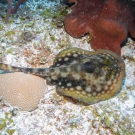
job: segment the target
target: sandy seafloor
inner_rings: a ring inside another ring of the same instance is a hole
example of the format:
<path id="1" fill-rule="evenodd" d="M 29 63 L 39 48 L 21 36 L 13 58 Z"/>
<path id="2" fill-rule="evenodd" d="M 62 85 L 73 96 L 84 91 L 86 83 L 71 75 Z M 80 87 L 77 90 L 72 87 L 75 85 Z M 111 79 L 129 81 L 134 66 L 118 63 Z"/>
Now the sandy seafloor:
<path id="1" fill-rule="evenodd" d="M 119 94 L 109 100 L 100 102 L 93 105 L 85 106 L 83 104 L 76 102 L 71 102 L 60 96 L 55 92 L 55 87 L 51 86 L 47 86 L 45 90 L 44 98 L 40 102 L 36 110 L 31 112 L 23 111 L 15 111 L 16 115 L 12 116 L 12 111 L 13 107 L 4 106 L 0 111 L 0 122 L 2 122 L 2 120 L 6 123 L 4 127 L 0 129 L 0 135 L 45 135 L 135 135 L 135 42 L 129 38 L 127 44 L 122 49 L 122 58 L 124 59 L 126 67 L 126 75 L 124 83 Z M 31 67 L 49 67 L 53 62 L 53 60 L 57 53 L 66 48 L 71 46 L 75 47 L 79 47 L 87 50 L 91 50 L 88 37 L 84 37 L 79 39 L 75 39 L 68 35 L 65 31 L 62 25 L 62 21 L 58 14 L 56 18 L 52 17 L 57 13 L 61 12 L 65 6 L 60 4 L 60 2 L 56 0 L 29 0 L 22 5 L 19 9 L 17 14 L 10 16 L 8 24 L 4 24 L 5 10 L 7 9 L 7 5 L 0 4 L 0 55 L 5 63 L 9 63 L 16 66 Z M 47 8 L 52 12 L 43 14 Z M 57 11 L 55 14 L 55 10 Z M 0 127 L 2 124 L 0 123 Z"/>

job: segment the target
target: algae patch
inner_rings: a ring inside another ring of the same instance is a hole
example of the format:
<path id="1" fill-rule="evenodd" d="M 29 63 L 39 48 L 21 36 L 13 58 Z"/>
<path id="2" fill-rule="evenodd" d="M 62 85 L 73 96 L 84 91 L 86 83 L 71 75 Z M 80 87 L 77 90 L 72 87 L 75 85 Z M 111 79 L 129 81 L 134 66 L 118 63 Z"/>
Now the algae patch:
<path id="1" fill-rule="evenodd" d="M 0 134 L 1 134 L 5 133 L 3 134 L 13 135 L 13 134 L 15 131 L 14 127 L 15 125 L 13 121 L 12 116 L 9 112 L 6 112 L 2 115 L 0 115 Z"/>

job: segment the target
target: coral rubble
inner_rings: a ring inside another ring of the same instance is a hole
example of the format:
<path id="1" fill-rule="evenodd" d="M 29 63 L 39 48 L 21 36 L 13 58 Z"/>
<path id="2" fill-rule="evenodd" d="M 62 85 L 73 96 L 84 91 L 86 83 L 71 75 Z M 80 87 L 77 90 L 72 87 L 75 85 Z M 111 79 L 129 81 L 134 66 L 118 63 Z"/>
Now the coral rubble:
<path id="1" fill-rule="evenodd" d="M 130 4 L 125 1 L 111 0 L 101 0 L 103 1 L 97 0 L 90 0 L 92 1 L 86 0 L 77 0 L 75 4 L 72 8 L 72 12 L 67 15 L 64 21 L 65 28 L 66 30 L 71 36 L 76 37 L 80 37 L 84 35 L 86 33 L 90 33 L 91 35 L 91 42 L 92 48 L 96 50 L 99 49 L 108 49 L 118 54 L 120 54 L 120 44 L 122 44 L 127 37 L 128 33 L 129 32 L 131 36 L 135 38 L 135 16 L 133 15 L 133 11 L 134 9 Z"/>

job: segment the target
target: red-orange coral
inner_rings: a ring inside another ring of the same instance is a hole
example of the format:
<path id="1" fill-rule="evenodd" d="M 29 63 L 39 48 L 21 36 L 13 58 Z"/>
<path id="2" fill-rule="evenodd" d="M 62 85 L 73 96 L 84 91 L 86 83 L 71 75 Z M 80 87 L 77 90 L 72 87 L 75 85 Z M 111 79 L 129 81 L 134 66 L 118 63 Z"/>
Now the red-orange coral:
<path id="1" fill-rule="evenodd" d="M 123 0 L 77 0 L 75 4 L 72 8 L 72 12 L 65 17 L 64 23 L 66 31 L 72 36 L 75 37 L 80 37 L 84 35 L 86 33 L 90 33 L 92 37 L 91 41 L 91 45 L 93 49 L 97 50 L 98 49 L 106 49 L 111 50 L 116 53 L 120 55 L 120 45 L 127 37 L 128 32 L 129 32 L 131 36 L 135 38 L 135 17 L 133 14 L 133 8 Z"/>

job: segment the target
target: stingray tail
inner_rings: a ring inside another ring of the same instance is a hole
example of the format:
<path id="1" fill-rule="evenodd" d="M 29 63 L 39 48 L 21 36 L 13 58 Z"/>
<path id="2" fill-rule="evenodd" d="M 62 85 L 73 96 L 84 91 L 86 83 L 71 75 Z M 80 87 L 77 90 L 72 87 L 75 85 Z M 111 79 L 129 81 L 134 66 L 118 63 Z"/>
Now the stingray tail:
<path id="1" fill-rule="evenodd" d="M 26 68 L 20 67 L 12 66 L 8 64 L 0 63 L 0 69 L 2 72 L 0 73 L 4 73 L 17 72 L 22 72 L 31 74 L 39 76 L 43 78 L 47 78 L 45 77 L 55 74 L 51 72 L 50 69 L 51 68 Z"/>
<path id="2" fill-rule="evenodd" d="M 4 73 L 5 73 L 9 72 L 7 73 L 12 72 L 24 72 L 20 70 L 22 69 L 15 68 L 15 67 L 8 64 L 0 63 L 0 70 Z"/>

